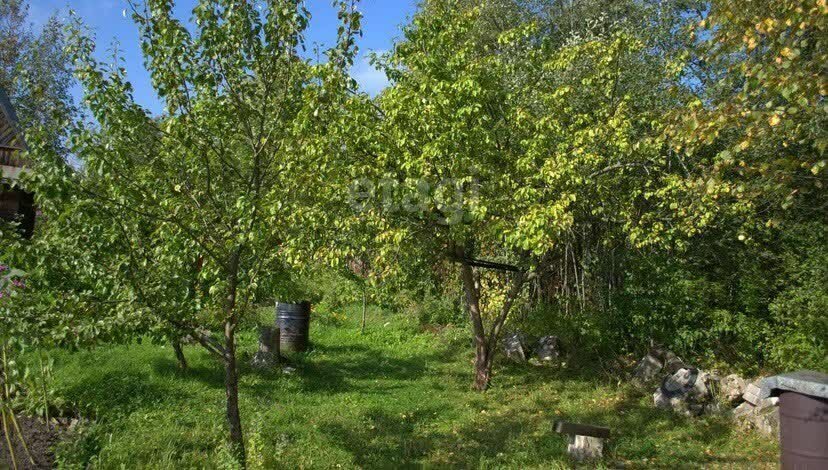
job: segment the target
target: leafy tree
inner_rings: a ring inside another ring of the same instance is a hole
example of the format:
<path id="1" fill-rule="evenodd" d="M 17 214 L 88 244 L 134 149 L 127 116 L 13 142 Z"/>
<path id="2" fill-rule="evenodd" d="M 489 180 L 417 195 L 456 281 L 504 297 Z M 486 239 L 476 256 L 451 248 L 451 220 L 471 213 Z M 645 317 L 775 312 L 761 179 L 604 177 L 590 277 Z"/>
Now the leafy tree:
<path id="1" fill-rule="evenodd" d="M 686 291 L 665 302 L 664 290 L 640 296 L 640 301 L 680 306 L 682 297 L 699 295 L 706 301 L 693 307 L 673 308 L 672 327 L 681 331 L 688 351 L 724 352 L 725 360 L 783 368 L 820 367 L 825 356 L 824 315 L 816 314 L 825 297 L 825 272 L 818 268 L 824 257 L 826 193 L 826 110 L 824 103 L 826 86 L 826 6 L 824 2 L 739 2 L 723 0 L 713 2 L 693 30 L 696 43 L 686 53 L 714 71 L 687 106 L 677 109 L 667 133 L 671 148 L 684 155 L 686 171 L 667 180 L 650 194 L 653 208 L 642 225 L 653 231 L 641 231 L 637 243 L 658 245 L 664 240 L 678 240 L 684 249 L 657 264 L 665 272 L 685 271 L 673 277 L 668 288 Z M 648 284 L 660 276 L 648 276 Z"/>
<path id="2" fill-rule="evenodd" d="M 0 3 L 0 87 L 6 91 L 12 101 L 24 127 L 51 124 L 58 129 L 58 122 L 68 118 L 74 109 L 71 95 L 72 73 L 69 58 L 65 52 L 65 36 L 62 22 L 55 16 L 50 17 L 39 32 L 33 31 L 28 21 L 28 2 L 24 0 L 5 0 Z M 56 137 L 62 134 L 55 132 Z"/>
<path id="3" fill-rule="evenodd" d="M 313 212 L 308 208 L 338 151 L 325 132 L 341 120 L 344 91 L 353 84 L 346 74 L 355 53 L 354 40 L 359 30 L 359 16 L 352 2 L 340 2 L 338 39 L 321 64 L 302 56 L 309 16 L 301 1 L 276 0 L 265 3 L 201 0 L 193 10 L 193 24 L 185 24 L 173 17 L 173 0 L 151 0 L 133 7 L 133 17 L 140 29 L 142 47 L 154 88 L 165 104 L 165 115 L 155 118 L 135 102 L 123 68 L 117 63 L 107 66 L 94 59 L 94 44 L 77 24 L 69 47 L 93 122 L 74 120 L 69 130 L 71 151 L 82 164 L 79 172 L 70 171 L 47 144 L 48 132 L 32 131 L 31 155 L 36 167 L 31 183 L 49 221 L 34 242 L 17 250 L 33 292 L 8 321 L 21 331 L 40 332 L 61 343 L 76 343 L 149 333 L 169 334 L 170 329 L 191 334 L 224 364 L 230 441 L 241 462 L 245 455 L 239 411 L 235 332 L 244 315 L 258 302 L 269 296 L 273 281 L 294 258 L 305 232 L 297 224 Z M 220 330 L 220 340 L 209 331 Z"/>
<path id="4" fill-rule="evenodd" d="M 394 246 L 408 245 L 422 255 L 458 261 L 476 344 L 475 388 L 487 388 L 499 336 L 527 278 L 534 278 L 546 254 L 560 247 L 589 224 L 604 223 L 620 228 L 633 227 L 640 216 L 642 187 L 669 172 L 676 155 L 663 156 L 664 142 L 658 119 L 665 108 L 681 105 L 682 96 L 669 91 L 679 72 L 670 68 L 671 56 L 653 53 L 647 42 L 624 24 L 587 31 L 559 42 L 544 39 L 542 21 L 532 13 L 512 15 L 496 35 L 486 26 L 499 6 L 495 1 L 467 7 L 461 1 L 427 1 L 383 64 L 393 85 L 377 99 L 375 138 L 361 149 L 369 163 L 364 171 L 376 180 L 396 183 L 375 185 L 369 193 L 382 201 L 364 212 L 384 220 L 378 238 Z M 498 293 L 485 293 L 481 288 L 492 281 L 474 268 L 493 268 L 511 272 L 511 286 Z"/>
<path id="5" fill-rule="evenodd" d="M 673 145 L 692 158 L 694 175 L 681 183 L 689 199 L 699 199 L 699 194 L 716 195 L 716 200 L 701 196 L 712 204 L 697 206 L 699 211 L 715 211 L 715 205 L 736 212 L 745 224 L 740 236 L 746 240 L 751 232 L 764 226 L 771 227 L 791 218 L 807 221 L 822 215 L 826 207 L 826 150 L 828 139 L 824 99 L 828 85 L 825 72 L 827 15 L 828 9 L 823 1 L 756 1 L 747 8 L 740 2 L 723 0 L 711 2 L 710 14 L 697 25 L 695 33 L 700 41 L 697 52 L 704 61 L 717 65 L 725 71 L 704 90 L 704 94 L 683 110 L 671 132 Z"/>

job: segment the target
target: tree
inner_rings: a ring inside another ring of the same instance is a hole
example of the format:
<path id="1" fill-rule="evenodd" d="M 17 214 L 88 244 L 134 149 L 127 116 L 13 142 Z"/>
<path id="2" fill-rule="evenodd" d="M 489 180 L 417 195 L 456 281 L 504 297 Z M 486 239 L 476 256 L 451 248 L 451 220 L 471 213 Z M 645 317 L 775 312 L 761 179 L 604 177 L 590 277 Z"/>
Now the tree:
<path id="1" fill-rule="evenodd" d="M 673 151 L 684 155 L 686 170 L 649 194 L 654 207 L 644 225 L 655 229 L 637 241 L 647 244 L 675 238 L 689 248 L 670 262 L 693 274 L 682 280 L 695 288 L 703 286 L 714 295 L 704 295 L 708 316 L 694 315 L 693 329 L 711 334 L 695 334 L 720 349 L 734 348 L 727 360 L 743 355 L 761 367 L 796 368 L 819 368 L 824 362 L 827 337 L 813 332 L 824 331 L 825 282 L 825 214 L 828 207 L 826 161 L 826 110 L 824 103 L 826 88 L 826 3 L 819 1 L 764 1 L 744 2 L 716 0 L 694 26 L 695 46 L 686 50 L 688 56 L 714 70 L 695 98 L 672 114 L 667 134 Z"/>
<path id="2" fill-rule="evenodd" d="M 825 38 L 828 27 L 828 7 L 823 1 L 755 1 L 747 8 L 740 2 L 723 0 L 711 2 L 710 14 L 697 25 L 695 33 L 700 39 L 697 53 L 707 62 L 717 64 L 725 71 L 717 81 L 711 83 L 703 96 L 688 105 L 673 128 L 674 145 L 693 157 L 702 173 L 699 184 L 688 183 L 695 193 L 709 190 L 720 193 L 742 210 L 759 216 L 762 225 L 796 214 L 806 220 L 821 216 L 828 204 L 825 195 L 828 137 L 828 112 L 823 103 L 828 87 L 825 66 L 828 55 Z"/>
<path id="3" fill-rule="evenodd" d="M 93 57 L 94 45 L 77 21 L 69 46 L 93 122 L 76 119 L 70 124 L 70 150 L 82 165 L 78 173 L 66 167 L 47 143 L 48 132 L 33 130 L 30 155 L 35 164 L 31 183 L 49 222 L 33 244 L 20 246 L 18 258 L 25 266 L 33 293 L 9 316 L 12 327 L 40 331 L 65 344 L 173 330 L 189 333 L 224 365 L 230 443 L 242 464 L 245 457 L 239 406 L 235 332 L 243 316 L 269 293 L 264 289 L 292 261 L 288 247 L 298 245 L 306 232 L 294 224 L 306 215 L 338 149 L 327 137 L 326 130 L 341 121 L 344 91 L 353 84 L 346 74 L 353 58 L 360 19 L 353 2 L 339 2 L 340 26 L 336 45 L 327 51 L 327 61 L 317 64 L 302 56 L 309 13 L 298 0 L 276 0 L 263 4 L 245 1 L 201 0 L 193 10 L 194 32 L 173 16 L 173 0 L 151 0 L 132 8 L 153 85 L 165 105 L 165 115 L 154 118 L 132 99 L 132 88 L 118 62 L 106 67 Z M 219 340 L 209 330 L 220 331 Z"/>
<path id="4" fill-rule="evenodd" d="M 376 225 L 378 243 L 392 248 L 382 248 L 381 252 L 392 253 L 400 247 L 425 259 L 451 259 L 460 263 L 465 295 L 475 340 L 475 388 L 483 390 L 488 387 L 496 343 L 506 318 L 523 285 L 525 267 L 516 268 L 510 292 L 500 306 L 500 312 L 489 328 L 485 325 L 477 279 L 473 271 L 476 256 L 493 253 L 511 255 L 502 250 L 488 209 L 501 209 L 510 184 L 509 150 L 498 150 L 508 130 L 500 131 L 498 122 L 490 118 L 490 111 L 500 115 L 505 96 L 497 78 L 503 67 L 497 56 L 480 54 L 486 45 L 476 42 L 469 32 L 474 26 L 475 11 L 452 8 L 451 2 L 427 2 L 405 31 L 405 40 L 396 45 L 394 54 L 386 58 L 385 68 L 394 85 L 378 98 L 373 138 L 356 150 L 363 158 L 353 163 L 364 169 L 357 173 L 368 178 L 365 188 L 358 188 L 368 200 L 362 216 L 381 219 Z M 462 191 L 481 191 L 479 199 L 461 198 Z"/>
<path id="5" fill-rule="evenodd" d="M 665 108 L 682 104 L 681 97 L 671 92 L 668 83 L 677 81 L 677 71 L 671 71 L 671 55 L 650 48 L 646 35 L 622 21 L 580 29 L 559 40 L 548 40 L 543 32 L 551 21 L 529 8 L 522 10 L 507 1 L 468 5 L 458 1 L 438 0 L 425 2 L 400 41 L 382 63 L 393 85 L 376 100 L 374 140 L 359 150 L 368 160 L 365 170 L 377 182 L 364 193 L 380 200 L 363 213 L 384 220 L 378 238 L 394 246 L 411 245 L 426 256 L 438 255 L 458 263 L 475 342 L 475 389 L 487 389 L 499 337 L 527 279 L 536 277 L 550 251 L 558 250 L 590 224 L 605 223 L 621 234 L 639 218 L 641 188 L 670 172 L 675 156 L 663 157 L 664 142 L 658 118 Z M 508 273 L 510 288 L 480 272 L 487 269 Z M 484 292 L 485 284 L 495 284 L 495 292 Z"/>
<path id="6" fill-rule="evenodd" d="M 24 128 L 34 125 L 44 125 L 57 122 L 68 118 L 74 110 L 73 101 L 71 96 L 72 74 L 69 58 L 65 52 L 65 36 L 62 22 L 55 16 L 50 17 L 39 32 L 33 31 L 28 21 L 28 2 L 24 0 L 4 0 L 0 5 L 0 87 L 6 91 L 13 103 Z M 55 137 L 58 141 L 61 134 L 56 132 Z"/>

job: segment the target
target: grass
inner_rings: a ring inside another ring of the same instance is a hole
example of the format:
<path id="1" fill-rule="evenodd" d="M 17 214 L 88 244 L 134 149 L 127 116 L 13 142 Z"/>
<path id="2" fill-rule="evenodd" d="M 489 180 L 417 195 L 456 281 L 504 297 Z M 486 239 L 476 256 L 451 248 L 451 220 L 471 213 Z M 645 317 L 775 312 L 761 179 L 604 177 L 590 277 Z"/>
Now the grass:
<path id="1" fill-rule="evenodd" d="M 298 370 L 292 374 L 255 372 L 244 363 L 239 393 L 251 468 L 409 468 L 413 467 L 566 468 L 573 466 L 565 455 L 566 439 L 551 430 L 555 418 L 610 426 L 614 431 L 603 465 L 613 467 L 623 463 L 627 468 L 777 467 L 778 447 L 761 436 L 737 431 L 722 418 L 687 419 L 651 408 L 651 397 L 639 394 L 627 385 L 578 369 L 498 364 L 493 389 L 483 394 L 470 391 L 471 350 L 467 332 L 453 327 L 438 333 L 421 332 L 402 317 L 374 318 L 366 335 L 360 335 L 355 316 L 343 326 L 312 325 L 313 352 L 294 358 Z M 55 385 L 58 392 L 93 420 L 59 450 L 59 462 L 66 467 L 129 468 L 233 468 L 225 446 L 223 372 L 216 362 L 196 347 L 187 348 L 192 370 L 179 372 L 171 349 L 144 343 L 72 353 L 56 352 Z M 241 335 L 247 358 L 256 346 L 252 331 Z"/>

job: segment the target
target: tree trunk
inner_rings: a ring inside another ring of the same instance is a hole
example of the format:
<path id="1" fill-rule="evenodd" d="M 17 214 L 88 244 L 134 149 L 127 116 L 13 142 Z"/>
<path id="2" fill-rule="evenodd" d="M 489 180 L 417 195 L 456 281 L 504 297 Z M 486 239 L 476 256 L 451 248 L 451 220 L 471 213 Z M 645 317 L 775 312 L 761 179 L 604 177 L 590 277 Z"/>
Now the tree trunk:
<path id="1" fill-rule="evenodd" d="M 229 322 L 225 326 L 225 347 L 226 351 L 225 364 L 226 411 L 229 433 L 229 438 L 233 453 L 239 461 L 243 469 L 245 466 L 245 452 L 239 405 L 238 382 L 237 364 L 235 350 L 234 328 Z"/>
<path id="2" fill-rule="evenodd" d="M 188 370 L 188 363 L 182 347 L 181 343 L 179 339 L 174 339 L 172 342 L 172 346 L 177 360 L 179 369 L 184 371 Z"/>
<path id="3" fill-rule="evenodd" d="M 464 255 L 461 259 L 461 271 L 466 302 L 474 336 L 476 356 L 475 357 L 475 377 L 473 386 L 476 390 L 484 391 L 488 388 L 491 376 L 491 366 L 489 346 L 486 336 L 480 309 L 479 300 L 479 293 L 474 281 L 474 276 L 472 268 L 466 261 Z"/>
<path id="4" fill-rule="evenodd" d="M 524 272 L 517 272 L 513 280 L 512 286 L 503 303 L 500 313 L 493 323 L 488 340 L 488 364 L 490 369 L 494 358 L 501 332 L 515 301 L 519 295 L 523 287 L 526 276 Z"/>
<path id="5" fill-rule="evenodd" d="M 480 294 L 475 281 L 472 267 L 468 262 L 464 252 L 458 251 L 458 257 L 461 261 L 461 270 L 466 301 L 475 341 L 475 377 L 473 387 L 479 391 L 486 391 L 490 384 L 492 367 L 498 340 L 503 326 L 514 302 L 519 295 L 526 277 L 523 272 L 516 273 L 511 290 L 507 295 L 500 313 L 493 323 L 491 331 L 487 337 L 484 326 L 480 306 Z"/>
<path id="6" fill-rule="evenodd" d="M 476 338 L 477 348 L 476 346 L 475 369 L 475 377 L 473 387 L 475 390 L 482 391 L 486 391 L 489 386 L 491 378 L 491 370 L 492 364 L 490 359 L 491 355 L 488 346 L 486 345 L 485 338 L 482 342 L 482 346 L 478 338 Z"/>
<path id="7" fill-rule="evenodd" d="M 228 268 L 228 294 L 226 306 L 225 337 L 225 353 L 224 357 L 225 371 L 226 406 L 226 416 L 228 424 L 230 445 L 234 454 L 242 468 L 246 468 L 246 456 L 239 407 L 238 378 L 235 341 L 235 329 L 238 323 L 238 313 L 236 307 L 237 300 L 238 274 L 241 250 L 237 249 L 232 256 Z"/>

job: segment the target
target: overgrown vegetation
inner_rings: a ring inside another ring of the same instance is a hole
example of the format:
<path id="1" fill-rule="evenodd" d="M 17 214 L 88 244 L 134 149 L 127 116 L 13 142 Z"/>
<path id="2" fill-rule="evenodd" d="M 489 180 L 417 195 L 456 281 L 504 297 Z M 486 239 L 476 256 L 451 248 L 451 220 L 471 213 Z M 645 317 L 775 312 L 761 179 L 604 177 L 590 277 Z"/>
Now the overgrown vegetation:
<path id="1" fill-rule="evenodd" d="M 24 113 L 30 170 L 16 183 L 35 193 L 43 216 L 31 241 L 4 222 L 1 262 L 26 271 L 27 293 L 0 299 L 0 338 L 12 336 L 28 348 L 106 348 L 72 355 L 58 350 L 61 392 L 97 420 L 61 454 L 65 464 L 118 466 L 131 454 L 148 465 L 262 465 L 376 465 L 380 463 L 539 466 L 559 461 L 560 448 L 541 446 L 540 409 L 556 406 L 577 418 L 594 418 L 632 429 L 611 452 L 617 461 L 651 455 L 667 465 L 674 459 L 638 432 L 694 438 L 741 460 L 749 449 L 724 442 L 730 430 L 713 422 L 688 423 L 647 411 L 600 371 L 601 365 L 659 342 L 695 363 L 752 374 L 801 368 L 828 369 L 828 106 L 827 6 L 825 0 L 485 0 L 424 0 L 391 51 L 373 59 L 391 82 L 376 98 L 360 92 L 348 72 L 357 53 L 361 19 L 356 0 L 340 1 L 335 45 L 311 60 L 304 47 L 310 16 L 301 0 L 240 1 L 199 0 L 190 23 L 174 16 L 174 0 L 150 0 L 130 5 L 154 88 L 166 108 L 156 117 L 137 104 L 118 56 L 111 67 L 95 58 L 95 44 L 77 18 L 63 34 L 53 20 L 38 40 L 25 25 L 25 3 L 0 2 L 0 86 L 8 87 Z M 298 360 L 301 370 L 293 377 L 259 375 L 237 364 L 236 335 L 249 353 L 256 308 L 274 301 L 314 300 L 319 348 Z M 560 337 L 578 366 L 528 371 L 496 366 L 499 341 L 507 329 Z M 220 447 L 214 388 L 221 382 L 226 389 L 225 416 L 231 447 Z M 473 387 L 487 395 L 471 395 L 458 383 L 472 337 Z M 84 91 L 83 113 L 76 112 L 68 94 L 70 67 Z M 136 343 L 172 344 L 183 372 L 169 371 L 158 347 Z M 224 380 L 207 355 L 177 349 L 185 338 L 193 339 L 222 363 Z M 357 409 L 355 421 L 334 412 L 335 403 Z M 173 445 L 167 437 L 187 427 L 189 439 Z M 302 460 L 302 447 L 318 449 L 318 460 Z M 204 415 L 175 412 L 202 402 Z M 141 420 L 156 421 L 156 433 L 145 431 Z M 122 394 L 101 394 L 123 381 Z M 242 414 L 250 419 L 249 434 L 242 434 Z M 607 410 L 590 417 L 578 408 Z M 403 326 L 416 323 L 438 336 Z M 564 400 L 537 398 L 558 391 Z"/>
<path id="2" fill-rule="evenodd" d="M 412 317 L 377 312 L 364 335 L 360 333 L 359 304 L 354 304 L 342 325 L 314 325 L 314 351 L 292 358 L 297 368 L 294 374 L 260 373 L 241 366 L 240 409 L 247 422 L 248 464 L 249 468 L 377 468 L 418 466 L 540 468 L 569 468 L 565 437 L 552 432 L 551 421 L 560 418 L 605 424 L 618 430 L 605 464 L 625 463 L 634 468 L 681 466 L 776 468 L 777 445 L 752 433 L 744 434 L 717 417 L 696 421 L 653 410 L 648 398 L 604 375 L 600 368 L 577 370 L 565 367 L 534 368 L 497 364 L 492 388 L 484 395 L 468 389 L 468 365 L 472 357 L 466 328 L 446 328 L 438 334 L 420 331 Z M 92 467 L 232 468 L 220 423 L 223 415 L 223 377 L 216 361 L 193 346 L 185 349 L 192 362 L 189 373 L 178 371 L 169 348 L 144 344 L 107 347 L 74 353 L 56 352 L 55 388 L 72 402 L 83 404 L 83 414 L 96 419 L 85 426 L 76 439 L 59 447 L 59 462 L 67 468 Z M 255 332 L 246 329 L 239 334 L 240 355 L 246 358 L 255 350 Z M 262 319 L 272 317 L 272 307 L 261 310 Z"/>

